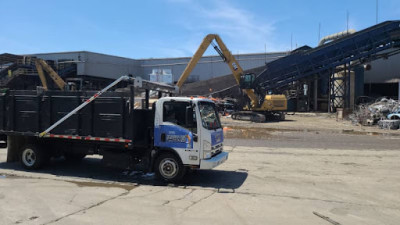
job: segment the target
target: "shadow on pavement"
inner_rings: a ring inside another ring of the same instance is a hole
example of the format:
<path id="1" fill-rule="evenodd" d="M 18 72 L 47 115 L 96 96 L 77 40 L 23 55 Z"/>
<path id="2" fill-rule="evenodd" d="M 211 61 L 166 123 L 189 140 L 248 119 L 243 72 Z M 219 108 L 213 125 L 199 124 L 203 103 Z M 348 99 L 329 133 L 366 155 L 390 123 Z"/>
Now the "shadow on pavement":
<path id="1" fill-rule="evenodd" d="M 198 171 L 193 171 L 186 176 L 181 185 L 191 186 L 210 187 L 221 189 L 236 189 L 240 187 L 245 181 L 247 179 L 248 173 L 243 171 L 235 171 L 213 170 L 196 170 Z"/>
<path id="2" fill-rule="evenodd" d="M 9 169 L 23 172 L 27 172 L 28 177 L 29 173 L 38 174 L 49 174 L 61 177 L 90 178 L 110 182 L 127 182 L 145 185 L 168 186 L 195 186 L 222 189 L 235 189 L 241 186 L 247 178 L 247 172 L 238 171 L 208 170 L 189 171 L 181 183 L 174 184 L 170 184 L 156 180 L 153 174 L 143 174 L 142 172 L 117 169 L 104 166 L 101 162 L 101 158 L 95 158 L 87 157 L 79 163 L 72 163 L 62 159 L 54 159 L 42 169 L 34 171 L 27 171 L 18 163 L 12 163 L 0 162 L 0 169 Z"/>

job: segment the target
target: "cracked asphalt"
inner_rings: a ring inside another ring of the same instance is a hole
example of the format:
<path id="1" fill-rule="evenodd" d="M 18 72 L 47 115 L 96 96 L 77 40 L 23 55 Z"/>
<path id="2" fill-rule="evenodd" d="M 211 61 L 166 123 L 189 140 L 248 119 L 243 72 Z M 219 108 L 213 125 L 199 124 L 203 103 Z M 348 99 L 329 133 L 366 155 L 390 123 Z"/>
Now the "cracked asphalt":
<path id="1" fill-rule="evenodd" d="M 226 140 L 225 150 L 231 152 L 227 162 L 214 170 L 191 172 L 181 184 L 161 184 L 151 177 L 101 166 L 99 157 L 86 157 L 81 164 L 70 164 L 61 159 L 54 160 L 43 170 L 32 172 L 25 171 L 16 163 L 5 163 L 6 149 L 0 149 L 0 224 L 230 224 L 398 224 L 400 220 L 400 152 L 398 147 L 399 137 L 379 135 L 358 135 L 323 132 L 310 132 L 270 130 L 263 136 L 230 139 Z"/>

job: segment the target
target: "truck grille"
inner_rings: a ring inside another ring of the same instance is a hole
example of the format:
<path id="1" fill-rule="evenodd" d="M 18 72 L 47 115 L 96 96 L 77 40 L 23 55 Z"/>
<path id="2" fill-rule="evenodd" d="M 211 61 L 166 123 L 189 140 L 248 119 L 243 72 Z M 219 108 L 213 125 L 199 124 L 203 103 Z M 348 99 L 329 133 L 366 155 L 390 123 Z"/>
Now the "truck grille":
<path id="1" fill-rule="evenodd" d="M 223 144 L 222 143 L 217 145 L 216 145 L 212 147 L 212 149 L 211 154 L 213 158 L 216 154 L 217 155 L 222 152 L 223 148 Z"/>

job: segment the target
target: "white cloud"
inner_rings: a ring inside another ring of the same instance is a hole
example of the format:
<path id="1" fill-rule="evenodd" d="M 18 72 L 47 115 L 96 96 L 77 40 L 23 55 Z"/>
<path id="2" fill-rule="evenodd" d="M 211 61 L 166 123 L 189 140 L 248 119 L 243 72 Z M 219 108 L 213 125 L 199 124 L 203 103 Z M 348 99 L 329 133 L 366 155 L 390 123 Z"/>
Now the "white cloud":
<path id="1" fill-rule="evenodd" d="M 230 2 L 224 1 L 201 1 L 179 0 L 169 0 L 169 2 L 177 4 L 190 15 L 177 22 L 180 26 L 189 31 L 185 41 L 181 45 L 180 53 L 185 52 L 192 54 L 194 53 L 204 36 L 209 33 L 216 33 L 220 35 L 229 49 L 234 53 L 241 52 L 239 53 L 264 52 L 264 45 L 267 45 L 267 51 L 277 51 L 288 48 L 285 46 L 279 46 L 274 43 L 275 21 L 265 21 L 265 19 Z M 207 53 L 215 54 L 215 52 L 207 52 Z"/>

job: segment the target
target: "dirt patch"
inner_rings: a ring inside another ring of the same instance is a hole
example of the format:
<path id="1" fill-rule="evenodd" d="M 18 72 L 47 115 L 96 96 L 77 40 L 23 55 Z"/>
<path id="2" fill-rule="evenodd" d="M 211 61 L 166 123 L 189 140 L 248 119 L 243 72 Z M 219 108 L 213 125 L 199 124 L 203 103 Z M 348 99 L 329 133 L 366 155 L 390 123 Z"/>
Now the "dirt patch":
<path id="1" fill-rule="evenodd" d="M 227 128 L 229 129 L 224 129 L 224 137 L 226 138 L 230 138 L 253 139 L 264 139 L 271 138 L 272 135 L 270 131 L 264 129 L 250 128 Z"/>
<path id="2" fill-rule="evenodd" d="M 296 132 L 303 131 L 305 130 L 287 129 L 263 128 L 259 128 L 239 127 L 224 127 L 224 137 L 232 139 L 236 138 L 243 139 L 270 139 L 280 137 L 274 133 L 281 132 Z"/>
<path id="3" fill-rule="evenodd" d="M 362 135 L 379 136 L 384 136 L 395 137 L 399 137 L 400 135 L 400 133 L 385 133 L 381 132 L 365 131 L 346 130 L 345 130 L 342 130 L 341 133 L 343 134 L 358 135 Z"/>
<path id="4" fill-rule="evenodd" d="M 343 134 L 360 135 L 370 135 L 374 136 L 385 135 L 389 135 L 396 136 L 396 134 L 387 134 L 375 132 L 368 132 L 362 131 L 346 130 L 342 130 L 341 134 L 342 133 Z"/>
<path id="5" fill-rule="evenodd" d="M 0 179 L 15 179 L 20 178 L 20 177 L 13 175 L 0 174 Z"/>

